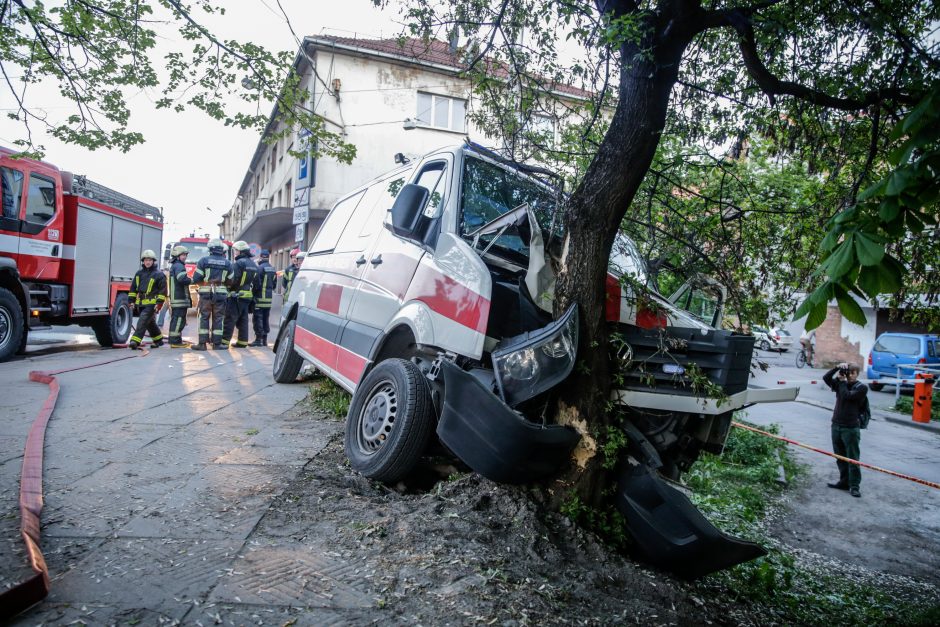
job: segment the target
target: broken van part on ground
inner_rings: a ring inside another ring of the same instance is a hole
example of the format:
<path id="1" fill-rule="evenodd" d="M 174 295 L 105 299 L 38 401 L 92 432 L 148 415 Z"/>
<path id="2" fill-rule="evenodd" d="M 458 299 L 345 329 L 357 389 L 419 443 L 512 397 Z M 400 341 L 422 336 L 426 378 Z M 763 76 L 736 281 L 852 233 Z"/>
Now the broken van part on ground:
<path id="1" fill-rule="evenodd" d="M 573 371 L 578 345 L 578 310 L 574 305 L 557 320 L 552 317 L 555 278 L 551 260 L 561 240 L 557 218 L 558 192 L 527 170 L 478 145 L 468 143 L 433 153 L 378 178 L 338 200 L 310 248 L 283 309 L 281 329 L 275 345 L 274 378 L 281 383 L 294 381 L 305 359 L 353 395 L 347 420 L 345 448 L 352 467 L 371 479 L 393 483 L 408 473 L 426 452 L 433 435 L 469 468 L 497 482 L 525 483 L 551 477 L 569 459 L 581 436 L 571 427 L 546 423 L 541 412 L 547 395 Z M 612 399 L 624 409 L 629 445 L 622 455 L 617 504 L 647 559 L 691 578 L 761 555 L 761 547 L 726 536 L 713 527 L 673 485 L 704 451 L 721 453 L 734 410 L 756 403 L 794 400 L 798 389 L 757 390 L 747 388 L 754 337 L 714 328 L 646 288 L 640 300 L 635 295 L 646 274 L 630 240 L 621 235 L 611 256 L 606 316 L 618 336 L 623 384 Z"/>

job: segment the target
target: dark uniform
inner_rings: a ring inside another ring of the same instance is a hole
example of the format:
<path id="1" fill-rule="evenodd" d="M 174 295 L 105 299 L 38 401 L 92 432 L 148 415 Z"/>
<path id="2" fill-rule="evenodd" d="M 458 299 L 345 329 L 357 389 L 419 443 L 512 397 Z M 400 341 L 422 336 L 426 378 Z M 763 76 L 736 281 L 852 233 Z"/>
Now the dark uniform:
<path id="1" fill-rule="evenodd" d="M 258 266 L 259 272 L 254 281 L 253 290 L 255 306 L 253 317 L 253 323 L 255 338 L 254 346 L 267 346 L 267 337 L 270 331 L 270 325 L 269 320 L 273 297 L 273 293 L 277 282 L 277 271 L 268 261 L 269 257 L 264 253 L 268 251 L 262 251 L 261 258 Z"/>
<path id="2" fill-rule="evenodd" d="M 225 256 L 222 248 L 210 248 L 210 254 L 201 258 L 198 262 L 192 279 L 194 283 L 198 285 L 200 322 L 199 327 L 199 343 L 192 347 L 197 350 L 204 350 L 207 342 L 211 341 L 214 347 L 218 348 L 222 346 L 223 331 L 226 303 L 229 292 L 226 285 L 232 274 L 232 264 Z"/>
<path id="3" fill-rule="evenodd" d="M 822 379 L 836 394 L 836 401 L 832 418 L 831 433 L 833 453 L 854 460 L 860 460 L 860 416 L 867 397 L 867 386 L 856 380 L 851 382 L 834 377 L 840 368 L 836 367 L 827 372 Z M 839 481 L 830 485 L 830 487 L 849 490 L 853 496 L 860 496 L 861 467 L 838 459 L 837 464 L 839 472 Z"/>
<path id="4" fill-rule="evenodd" d="M 283 272 L 282 277 L 283 298 L 283 302 L 286 302 L 293 282 L 299 269 L 299 265 L 291 263 Z"/>
<path id="5" fill-rule="evenodd" d="M 141 343 L 145 333 L 149 333 L 155 348 L 162 345 L 163 339 L 162 333 L 155 319 L 157 306 L 162 307 L 166 299 L 166 278 L 155 262 L 149 269 L 143 266 L 137 272 L 132 281 L 128 297 L 130 305 L 137 305 L 140 313 L 135 331 L 130 339 L 129 346 L 136 349 Z"/>
<path id="6" fill-rule="evenodd" d="M 177 257 L 172 257 L 169 273 L 169 293 L 171 312 L 171 317 L 169 331 L 169 342 L 171 346 L 183 346 L 182 331 L 186 325 L 187 312 L 192 303 L 188 286 L 194 281 L 188 275 L 184 262 Z"/>
<path id="7" fill-rule="evenodd" d="M 244 250 L 239 253 L 234 262 L 234 269 L 229 284 L 230 291 L 226 309 L 224 331 L 221 342 L 223 348 L 228 348 L 236 328 L 238 332 L 238 337 L 235 343 L 236 347 L 247 347 L 249 334 L 249 308 L 253 301 L 252 287 L 259 270 L 252 258 L 250 251 Z"/>

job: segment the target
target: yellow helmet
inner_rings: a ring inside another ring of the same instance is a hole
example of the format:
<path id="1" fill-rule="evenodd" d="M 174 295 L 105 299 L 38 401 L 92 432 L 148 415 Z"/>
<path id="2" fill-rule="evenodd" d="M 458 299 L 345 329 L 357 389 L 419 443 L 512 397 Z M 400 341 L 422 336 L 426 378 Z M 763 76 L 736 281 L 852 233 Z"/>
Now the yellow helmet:
<path id="1" fill-rule="evenodd" d="M 232 249 L 239 253 L 250 250 L 249 244 L 242 240 L 238 240 L 240 241 L 235 242 L 232 247 Z"/>
<path id="2" fill-rule="evenodd" d="M 183 254 L 187 254 L 189 251 L 185 246 L 181 245 L 177 245 L 172 248 L 171 252 L 171 256 L 176 257 Z"/>
<path id="3" fill-rule="evenodd" d="M 145 259 L 149 258 L 157 262 L 157 257 L 153 250 L 149 249 L 145 249 L 141 254 L 141 262 Z"/>

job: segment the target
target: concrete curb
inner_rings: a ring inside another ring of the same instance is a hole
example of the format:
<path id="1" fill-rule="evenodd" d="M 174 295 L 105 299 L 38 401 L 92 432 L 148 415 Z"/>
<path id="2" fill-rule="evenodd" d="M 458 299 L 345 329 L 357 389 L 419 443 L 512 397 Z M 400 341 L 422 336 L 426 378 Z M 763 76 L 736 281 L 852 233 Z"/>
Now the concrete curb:
<path id="1" fill-rule="evenodd" d="M 940 434 L 940 423 L 933 421 L 929 423 L 921 423 L 915 422 L 908 416 L 901 414 L 889 415 L 886 413 L 882 416 L 889 422 L 906 425 L 907 426 L 929 431 Z"/>

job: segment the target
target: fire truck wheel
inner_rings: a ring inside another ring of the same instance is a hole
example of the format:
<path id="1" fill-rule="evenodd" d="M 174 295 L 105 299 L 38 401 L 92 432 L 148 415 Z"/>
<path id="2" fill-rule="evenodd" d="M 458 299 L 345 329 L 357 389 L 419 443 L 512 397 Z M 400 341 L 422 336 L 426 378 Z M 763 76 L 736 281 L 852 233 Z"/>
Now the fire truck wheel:
<path id="1" fill-rule="evenodd" d="M 100 318 L 91 326 L 101 347 L 110 347 L 114 344 L 125 344 L 130 335 L 133 318 L 127 295 L 122 293 L 117 295 L 110 315 Z"/>
<path id="2" fill-rule="evenodd" d="M 276 353 L 273 368 L 273 373 L 275 381 L 279 383 L 291 383 L 295 381 L 303 364 L 303 358 L 294 349 L 294 339 L 296 324 L 296 320 L 291 320 L 288 324 L 280 341 Z"/>
<path id="3" fill-rule="evenodd" d="M 4 288 L 0 288 L 0 362 L 5 361 L 20 349 L 21 342 L 25 334 L 25 327 L 23 315 L 19 302 L 12 292 Z"/>
<path id="4" fill-rule="evenodd" d="M 405 476 L 416 464 L 425 450 L 433 427 L 432 400 L 423 374 L 413 362 L 397 358 L 381 361 L 358 386 L 353 396 L 346 422 L 345 451 L 353 469 L 371 479 L 393 483 Z"/>

